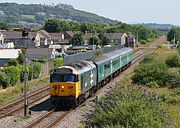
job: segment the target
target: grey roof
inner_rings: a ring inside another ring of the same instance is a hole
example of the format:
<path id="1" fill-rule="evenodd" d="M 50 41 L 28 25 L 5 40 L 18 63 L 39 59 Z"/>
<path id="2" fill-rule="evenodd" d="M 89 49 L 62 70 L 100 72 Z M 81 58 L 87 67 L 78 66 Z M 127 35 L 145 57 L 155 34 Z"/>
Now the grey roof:
<path id="1" fill-rule="evenodd" d="M 5 39 L 19 39 L 24 38 L 22 36 L 22 32 L 18 31 L 2 31 L 4 32 L 0 32 L 1 33 L 4 35 Z M 35 33 L 37 32 L 29 32 L 28 38 L 33 39 L 31 38 L 35 37 Z"/>
<path id="2" fill-rule="evenodd" d="M 26 55 L 40 55 L 41 54 L 48 55 L 52 53 L 53 49 L 49 48 L 30 48 L 32 49 L 27 49 L 26 53 L 28 54 Z"/>
<path id="3" fill-rule="evenodd" d="M 5 31 L 1 32 L 4 36 L 6 38 L 24 38 L 22 36 L 22 32 L 12 31 Z"/>
<path id="4" fill-rule="evenodd" d="M 132 49 L 130 48 L 121 48 L 123 49 L 116 50 L 102 55 L 97 57 L 94 61 L 95 63 L 99 64 L 103 63 L 107 61 L 111 61 L 110 60 L 115 58 L 116 57 L 121 55 L 125 53 L 125 52 L 132 51 Z"/>
<path id="5" fill-rule="evenodd" d="M 121 38 L 123 34 L 121 33 L 106 33 L 103 35 L 105 35 L 107 39 L 121 39 Z"/>

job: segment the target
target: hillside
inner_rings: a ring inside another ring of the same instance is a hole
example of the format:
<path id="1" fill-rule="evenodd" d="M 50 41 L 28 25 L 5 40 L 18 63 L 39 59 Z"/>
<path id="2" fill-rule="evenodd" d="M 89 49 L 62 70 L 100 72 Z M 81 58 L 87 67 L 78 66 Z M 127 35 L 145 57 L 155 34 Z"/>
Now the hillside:
<path id="1" fill-rule="evenodd" d="M 69 20 L 84 22 L 86 21 L 86 22 L 105 23 L 116 23 L 116 21 L 91 13 L 74 9 L 71 5 L 59 4 L 55 5 L 51 5 L 33 4 L 27 4 L 7 3 L 0 3 L 0 22 L 5 22 L 13 24 L 23 25 L 27 25 L 40 27 L 48 18 L 58 18 L 62 19 Z"/>
<path id="2" fill-rule="evenodd" d="M 147 23 L 145 24 L 141 24 L 151 29 L 154 29 L 162 31 L 169 31 L 171 29 L 176 27 L 176 26 L 169 24 L 161 24 L 151 23 Z"/>

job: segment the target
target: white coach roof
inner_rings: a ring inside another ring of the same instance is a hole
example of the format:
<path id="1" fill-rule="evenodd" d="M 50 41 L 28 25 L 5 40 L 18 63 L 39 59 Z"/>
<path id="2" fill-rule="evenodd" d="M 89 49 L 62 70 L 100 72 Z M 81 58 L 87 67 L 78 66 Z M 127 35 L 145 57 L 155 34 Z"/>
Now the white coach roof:
<path id="1" fill-rule="evenodd" d="M 0 59 L 14 59 L 18 58 L 19 52 L 21 52 L 21 50 L 19 49 L 0 49 Z"/>

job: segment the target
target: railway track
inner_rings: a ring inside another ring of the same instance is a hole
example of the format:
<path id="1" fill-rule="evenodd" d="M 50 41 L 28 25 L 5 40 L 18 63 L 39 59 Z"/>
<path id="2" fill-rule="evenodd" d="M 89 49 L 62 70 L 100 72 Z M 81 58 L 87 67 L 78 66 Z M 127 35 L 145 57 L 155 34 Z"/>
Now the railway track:
<path id="1" fill-rule="evenodd" d="M 36 128 L 37 126 L 37 128 L 41 127 L 42 128 L 52 128 L 54 126 L 63 119 L 66 115 L 70 113 L 73 109 L 71 109 L 67 111 L 56 112 L 56 109 L 53 109 L 49 111 L 39 117 L 26 126 L 22 128 L 33 128 L 31 127 Z"/>
<path id="2" fill-rule="evenodd" d="M 26 126 L 22 128 L 42 127 L 45 128 L 52 128 L 54 126 L 63 119 L 66 115 L 70 113 L 73 109 L 70 110 L 65 112 L 59 112 L 61 113 L 56 112 L 59 114 L 56 114 L 55 109 L 52 110 L 44 114 L 38 118 L 36 119 L 32 122 Z M 141 49 L 136 52 L 134 57 L 133 60 L 132 64 L 134 64 L 138 62 L 144 55 L 149 53 L 153 51 L 154 48 L 149 48 L 151 49 L 146 48 L 145 49 Z M 149 46 L 150 47 L 155 47 L 158 45 L 155 43 Z M 47 121 L 45 121 L 43 120 L 48 120 L 48 123 L 49 124 L 42 124 L 42 121 L 44 122 L 43 123 Z M 52 121 L 49 122 L 49 119 L 50 120 Z M 81 106 L 80 104 L 79 108 Z"/>
<path id="3" fill-rule="evenodd" d="M 39 127 L 38 126 L 38 124 L 40 124 L 42 121 L 47 120 L 49 122 L 50 119 L 51 121 L 51 122 L 45 125 L 43 128 L 45 127 L 50 128 L 57 124 L 59 122 L 68 114 L 72 111 L 72 109 L 68 111 L 62 112 L 59 113 L 54 110 L 56 109 L 52 109 L 41 116 L 23 128 Z M 23 107 L 24 99 L 23 97 L 19 99 L 1 107 L 0 108 L 0 119 L 13 114 L 18 111 L 22 110 L 24 106 Z M 39 89 L 38 91 L 29 95 L 28 94 L 29 105 L 32 104 L 49 95 L 49 87 L 47 87 L 45 88 Z M 138 62 L 144 55 L 151 52 L 159 43 L 153 43 L 153 44 L 149 46 L 146 48 L 141 48 L 135 52 L 135 53 L 132 64 L 134 64 Z M 40 126 L 43 126 L 41 125 L 43 124 L 39 125 Z"/>
<path id="4" fill-rule="evenodd" d="M 5 105 L 0 107 L 0 119 L 4 118 L 5 117 L 9 116 L 22 110 L 23 110 L 24 106 L 24 98 L 23 96 L 18 99 Z M 27 96 L 28 100 L 28 104 L 31 105 L 36 102 L 45 97 L 49 95 L 49 87 L 47 86 L 48 87 L 44 87 L 40 89 L 37 89 L 39 90 L 32 93 Z"/>

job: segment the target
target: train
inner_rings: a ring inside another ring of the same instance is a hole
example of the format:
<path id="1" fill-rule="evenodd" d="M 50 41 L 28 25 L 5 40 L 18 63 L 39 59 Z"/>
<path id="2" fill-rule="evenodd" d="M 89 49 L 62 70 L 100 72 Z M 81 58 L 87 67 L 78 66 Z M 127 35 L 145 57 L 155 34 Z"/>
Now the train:
<path id="1" fill-rule="evenodd" d="M 133 58 L 133 52 L 132 48 L 121 48 L 121 49 L 110 52 L 99 56 L 94 59 L 90 60 L 81 60 L 58 68 L 53 71 L 50 76 L 50 99 L 53 105 L 60 107 L 65 107 L 69 106 L 72 107 L 77 106 L 91 96 L 101 87 L 107 83 L 112 79 L 118 75 L 124 70 L 130 66 Z"/>

